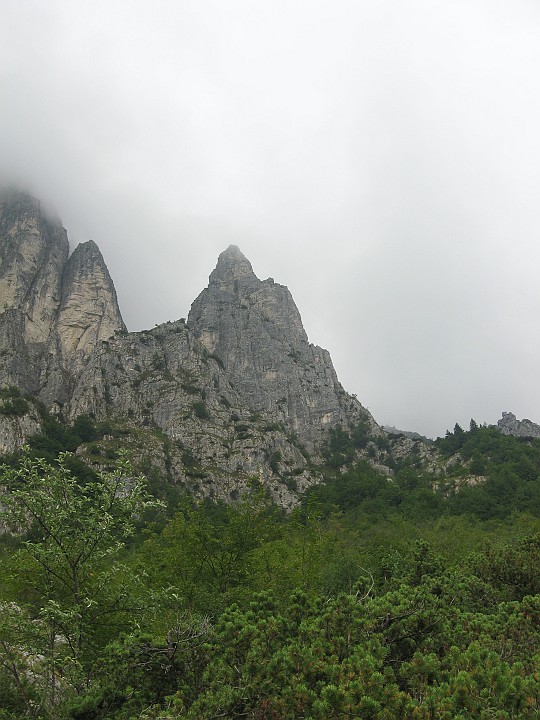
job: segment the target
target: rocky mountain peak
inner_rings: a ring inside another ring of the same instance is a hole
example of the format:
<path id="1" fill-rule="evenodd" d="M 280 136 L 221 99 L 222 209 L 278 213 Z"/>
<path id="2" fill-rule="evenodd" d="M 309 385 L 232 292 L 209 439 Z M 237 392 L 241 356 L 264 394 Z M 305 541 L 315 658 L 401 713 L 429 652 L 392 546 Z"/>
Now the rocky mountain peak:
<path id="1" fill-rule="evenodd" d="M 72 253 L 64 268 L 62 281 L 63 287 L 63 297 L 65 296 L 66 290 L 74 281 L 78 280 L 87 279 L 97 273 L 107 278 L 108 282 L 112 284 L 112 280 L 98 245 L 93 240 L 89 240 L 79 244 Z"/>
<path id="2" fill-rule="evenodd" d="M 109 339 L 116 331 L 125 329 L 119 310 L 114 287 L 101 253 L 93 240 L 79 245 L 68 260 L 69 248 L 67 234 L 59 218 L 51 216 L 36 198 L 18 189 L 4 189 L 0 194 L 0 384 L 17 386 L 26 391 L 36 394 L 49 405 L 57 400 L 66 401 L 71 387 L 85 360 L 100 341 Z"/>
<path id="3" fill-rule="evenodd" d="M 61 352 L 70 365 L 81 365 L 86 357 L 90 354 L 98 342 L 110 339 L 117 331 L 126 329 L 119 310 L 115 288 L 102 255 L 96 243 L 90 240 L 77 246 L 65 266 L 62 279 L 62 296 L 56 326 Z"/>
<path id="4" fill-rule="evenodd" d="M 62 269 L 67 259 L 69 246 L 66 232 L 59 219 L 50 216 L 36 199 L 24 192 L 14 189 L 7 189 L 0 194 L 0 313 L 11 310 L 20 315 L 21 326 L 20 331 L 26 342 L 35 343 L 46 343 L 60 298 Z"/>
<path id="5" fill-rule="evenodd" d="M 0 207 L 4 216 L 6 212 L 14 218 L 29 217 L 36 217 L 52 225 L 61 226 L 62 224 L 61 220 L 57 215 L 53 213 L 38 199 L 26 191 L 17 187 L 9 186 L 0 188 Z"/>
<path id="6" fill-rule="evenodd" d="M 229 286 L 234 290 L 238 291 L 238 284 L 243 283 L 252 284 L 259 281 L 254 273 L 250 262 L 235 244 L 230 246 L 220 254 L 218 258 L 217 266 L 211 274 L 209 280 L 209 284 L 221 287 L 225 290 Z"/>
<path id="7" fill-rule="evenodd" d="M 192 488 L 196 493 L 230 499 L 255 476 L 266 478 L 276 500 L 289 507 L 295 500 L 283 477 L 294 477 L 295 487 L 303 489 L 317 478 L 308 465 L 321 462 L 330 429 L 340 425 L 347 431 L 360 430 L 373 438 L 382 432 L 368 412 L 340 386 L 328 351 L 309 343 L 299 312 L 288 289 L 270 278 L 260 281 L 240 249 L 233 244 L 220 254 L 207 286 L 193 303 L 187 322 L 166 323 L 152 330 L 127 334 L 119 309 L 114 286 L 99 248 L 93 240 L 80 244 L 68 259 L 68 240 L 60 221 L 48 219 L 35 199 L 18 194 L 6 196 L 0 208 L 0 285 L 6 305 L 0 315 L 0 386 L 16 386 L 70 420 L 87 413 L 99 420 L 113 418 L 150 429 L 146 436 L 155 438 L 156 427 L 169 438 L 163 445 L 163 466 L 167 476 Z M 214 481 L 200 483 L 192 478 L 206 478 L 208 473 Z M 24 432 L 35 433 L 35 420 Z"/>
<path id="8" fill-rule="evenodd" d="M 340 423 L 347 424 L 370 415 L 360 405 L 346 394 L 339 383 L 328 352 L 309 343 L 300 315 L 289 290 L 271 279 L 262 281 L 257 278 L 250 263 L 236 246 L 231 246 L 219 255 L 216 269 L 212 272 L 208 286 L 193 303 L 188 318 L 188 327 L 211 354 L 219 358 L 240 395 L 253 412 L 266 414 L 273 419 L 277 419 L 299 436 L 306 445 L 317 444 L 326 429 Z M 369 422 L 376 428 L 374 421 Z"/>

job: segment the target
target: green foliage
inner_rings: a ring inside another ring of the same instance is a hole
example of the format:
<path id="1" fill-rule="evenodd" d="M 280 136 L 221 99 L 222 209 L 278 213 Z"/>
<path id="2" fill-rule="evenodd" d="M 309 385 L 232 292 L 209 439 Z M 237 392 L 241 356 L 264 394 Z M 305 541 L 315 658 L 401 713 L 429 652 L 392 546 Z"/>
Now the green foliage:
<path id="1" fill-rule="evenodd" d="M 30 403 L 24 398 L 22 396 L 17 388 L 7 388 L 0 391 L 0 414 L 7 416 L 22 416 L 30 410 Z"/>
<path id="2" fill-rule="evenodd" d="M 232 506 L 207 501 L 197 504 L 177 487 L 175 515 L 144 515 L 145 493 L 136 498 L 138 484 L 126 469 L 105 476 L 88 474 L 75 456 L 62 456 L 59 461 L 26 457 L 21 465 L 4 469 L 4 483 L 10 487 L 4 510 L 19 532 L 0 542 L 0 719 L 101 720 L 236 718 L 291 720 L 301 717 L 445 720 L 534 720 L 540 712 L 538 676 L 540 637 L 540 489 L 540 443 L 508 437 L 472 422 L 468 432 L 457 426 L 436 444 L 454 466 L 445 476 L 420 471 L 419 457 L 396 461 L 391 479 L 358 458 L 358 450 L 388 451 L 384 441 L 370 440 L 366 425 L 332 431 L 326 454 L 326 483 L 313 488 L 288 517 L 272 506 L 259 482 Z M 119 431 L 82 416 L 70 428 L 49 417 L 32 452 L 52 453 L 65 442 L 73 448 Z M 188 475 L 204 475 L 195 455 L 177 443 Z M 160 484 L 149 458 L 145 468 L 155 486 Z M 277 455 L 268 459 L 276 470 L 288 468 Z M 162 438 L 167 456 L 170 442 Z"/>
<path id="3" fill-rule="evenodd" d="M 323 452 L 326 464 L 331 468 L 337 468 L 343 465 L 349 464 L 355 459 L 356 451 L 366 447 L 371 438 L 367 422 L 362 420 L 357 423 L 350 431 L 347 431 L 340 425 L 330 429 L 328 443 Z"/>
<path id="4" fill-rule="evenodd" d="M 166 582 L 176 586 L 191 610 L 207 611 L 212 608 L 221 608 L 228 599 L 237 598 L 239 589 L 245 587 L 255 571 L 253 555 L 254 551 L 276 533 L 276 509 L 269 505 L 263 493 L 257 493 L 237 504 L 229 506 L 219 505 L 210 508 L 204 505 L 194 506 L 186 501 L 162 531 L 148 539 L 143 549 L 143 558 L 159 558 L 159 563 L 152 568 L 152 573 Z"/>
<path id="5" fill-rule="evenodd" d="M 115 472 L 102 474 L 94 481 L 81 487 L 67 466 L 68 455 L 63 454 L 53 465 L 40 458 L 23 457 L 18 468 L 2 467 L 2 481 L 8 492 L 2 499 L 2 523 L 27 539 L 9 561 L 19 589 L 13 602 L 4 605 L 2 637 L 8 636 L 8 642 L 0 643 L 0 662 L 16 685 L 31 667 L 35 682 L 29 682 L 28 694 L 39 693 L 44 710 L 52 712 L 58 701 L 60 679 L 65 692 L 79 694 L 88 683 L 95 660 L 120 623 L 125 627 L 131 627 L 141 601 L 136 599 L 139 580 L 115 559 L 126 538 L 133 534 L 135 517 L 153 502 L 146 494 L 142 480 L 135 477 L 124 461 Z"/>
<path id="6" fill-rule="evenodd" d="M 275 474 L 279 474 L 280 469 L 279 465 L 282 459 L 281 452 L 277 450 L 271 453 L 269 460 L 269 465 L 271 469 Z"/>
<path id="7" fill-rule="evenodd" d="M 217 354 L 213 353 L 208 353 L 206 357 L 215 361 L 221 369 L 224 369 L 224 364 L 222 360 Z"/>
<path id="8" fill-rule="evenodd" d="M 469 465 L 470 474 L 486 476 L 486 480 L 473 486 L 460 488 L 449 500 L 449 512 L 456 514 L 471 512 L 483 519 L 508 517 L 512 512 L 528 511 L 540 516 L 540 440 L 525 440 L 501 434 L 496 428 L 474 426 L 470 432 L 461 431 L 456 435 L 460 454 Z M 435 442 L 446 455 L 455 451 L 456 437 L 455 433 Z"/>
<path id="9" fill-rule="evenodd" d="M 113 431 L 107 422 L 95 423 L 89 416 L 84 414 L 77 417 L 71 427 L 62 422 L 47 412 L 43 406 L 39 406 L 39 410 L 42 432 L 34 435 L 28 441 L 30 455 L 51 461 L 63 452 L 73 452 L 84 442 L 92 442 Z M 82 466 L 72 458 L 69 462 L 73 471 L 77 465 L 82 471 Z"/>
<path id="10" fill-rule="evenodd" d="M 211 417 L 208 409 L 205 403 L 201 400 L 202 401 L 197 401 L 193 403 L 193 411 L 196 417 L 203 420 L 207 420 Z"/>
<path id="11" fill-rule="evenodd" d="M 34 454 L 51 460 L 62 452 L 74 452 L 80 443 L 80 438 L 75 434 L 71 428 L 67 427 L 53 416 L 46 412 L 44 408 L 40 408 L 40 416 L 42 428 L 42 433 L 36 434 L 29 439 L 29 445 Z"/>
<path id="12" fill-rule="evenodd" d="M 157 708 L 153 717 L 169 718 L 238 717 L 294 719 L 299 717 L 322 718 L 362 717 L 369 718 L 480 718 L 499 717 L 532 720 L 538 712 L 540 697 L 535 675 L 537 658 L 530 654 L 530 642 L 534 636 L 540 608 L 537 601 L 528 597 L 520 605 L 494 607 L 488 615 L 467 608 L 473 579 L 431 568 L 416 587 L 405 582 L 396 590 L 378 595 L 358 592 L 342 594 L 330 599 L 314 598 L 299 590 L 292 592 L 285 603 L 279 603 L 271 591 L 257 592 L 245 606 L 232 605 L 220 615 L 206 644 L 199 678 L 170 697 L 162 711 Z M 511 654 L 502 658 L 495 649 L 502 626 L 513 627 L 506 634 L 525 643 L 525 647 L 512 646 Z"/>
<path id="13" fill-rule="evenodd" d="M 72 431 L 77 438 L 82 442 L 90 442 L 95 440 L 102 436 L 98 428 L 91 418 L 87 414 L 83 414 L 78 416 L 72 426 Z"/>
<path id="14" fill-rule="evenodd" d="M 157 352 L 155 352 L 152 357 L 152 368 L 157 371 L 161 371 L 166 370 L 166 362 L 164 357 Z"/>
<path id="15" fill-rule="evenodd" d="M 354 463 L 354 449 L 351 435 L 338 426 L 331 433 L 325 457 L 328 467 L 326 484 L 309 492 L 321 502 L 325 515 L 334 509 L 346 513 L 352 520 L 368 514 L 374 522 L 397 512 L 401 515 L 416 522 L 452 515 L 472 514 L 483 520 L 508 518 L 515 512 L 528 512 L 540 518 L 540 441 L 520 439 L 503 435 L 494 428 L 480 427 L 473 422 L 471 431 L 465 432 L 458 426 L 443 439 L 439 438 L 436 443 L 444 455 L 455 458 L 446 478 L 437 477 L 418 469 L 414 457 L 394 463 L 395 471 L 393 478 L 389 479 L 364 462 Z"/>
<path id="16" fill-rule="evenodd" d="M 337 468 L 345 464 L 352 462 L 354 458 L 354 446 L 352 442 L 350 434 L 343 429 L 339 424 L 334 428 L 330 428 L 328 445 L 323 451 L 327 465 L 332 468 Z"/>
<path id="17" fill-rule="evenodd" d="M 183 390 L 187 393 L 191 395 L 196 395 L 201 393 L 201 388 L 192 384 L 188 383 L 183 383 L 181 386 Z"/>

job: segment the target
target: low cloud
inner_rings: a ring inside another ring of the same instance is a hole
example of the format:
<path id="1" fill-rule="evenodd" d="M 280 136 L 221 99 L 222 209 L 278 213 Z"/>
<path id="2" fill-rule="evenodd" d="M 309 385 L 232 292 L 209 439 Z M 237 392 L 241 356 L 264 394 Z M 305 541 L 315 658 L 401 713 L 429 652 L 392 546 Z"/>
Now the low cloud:
<path id="1" fill-rule="evenodd" d="M 124 317 L 131 330 L 187 315 L 190 303 L 205 285 L 219 252 L 232 242 L 239 245 L 260 277 L 272 276 L 292 290 L 312 342 L 329 348 L 344 386 L 368 406 L 379 421 L 434 436 L 471 418 L 494 423 L 504 409 L 540 421 L 540 390 L 538 380 L 540 293 L 536 276 L 539 261 L 540 109 L 536 70 L 540 65 L 540 7 L 532 2 L 349 1 L 185 1 L 68 3 L 64 0 L 23 0 L 3 7 L 0 46 L 0 180 L 27 185 L 61 214 L 72 244 L 92 238 L 100 245 L 116 285 Z"/>

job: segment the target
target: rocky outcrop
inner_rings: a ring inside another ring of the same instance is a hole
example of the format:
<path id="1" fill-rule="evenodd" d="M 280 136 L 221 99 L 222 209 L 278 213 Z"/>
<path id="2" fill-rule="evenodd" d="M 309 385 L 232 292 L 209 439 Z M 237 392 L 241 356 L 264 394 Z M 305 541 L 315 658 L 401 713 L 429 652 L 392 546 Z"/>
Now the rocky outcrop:
<path id="1" fill-rule="evenodd" d="M 534 438 L 540 438 L 540 425 L 536 424 L 529 419 L 517 420 L 516 416 L 510 412 L 502 412 L 502 418 L 497 422 L 497 427 L 500 432 L 506 435 L 512 435 L 517 437 Z"/>
<path id="2" fill-rule="evenodd" d="M 210 496 L 228 501 L 242 493 L 255 478 L 261 478 L 274 498 L 284 505 L 291 505 L 295 495 L 289 488 L 303 489 L 318 477 L 309 467 L 309 460 L 294 438 L 290 438 L 280 426 L 254 414 L 246 405 L 221 365 L 192 334 L 183 321 L 160 325 L 149 331 L 119 335 L 100 345 L 88 360 L 64 412 L 72 419 L 83 413 L 89 413 L 99 420 L 110 419 L 130 425 L 139 438 L 140 451 L 144 454 L 149 433 L 165 440 L 167 458 L 166 469 L 172 483 L 183 485 L 198 496 Z"/>
<path id="3" fill-rule="evenodd" d="M 21 416 L 13 415 L 5 415 L 0 412 L 0 455 L 11 453 L 17 450 L 25 444 L 31 436 L 41 431 L 41 424 L 39 418 L 33 407 L 26 413 Z"/>
<path id="4" fill-rule="evenodd" d="M 97 245 L 91 241 L 78 246 L 68 260 L 67 236 L 59 221 L 48 218 L 37 201 L 21 193 L 6 194 L 0 214 L 2 268 L 0 283 L 3 311 L 0 317 L 0 386 L 19 386 L 70 421 L 85 413 L 122 431 L 122 440 L 143 463 L 150 459 L 172 483 L 183 484 L 197 495 L 231 500 L 240 495 L 254 480 L 262 481 L 276 501 L 287 507 L 294 505 L 296 494 L 320 478 L 315 466 L 321 461 L 329 430 L 339 425 L 346 431 L 360 427 L 373 439 L 384 433 L 358 401 L 342 389 L 327 351 L 310 343 L 289 290 L 272 279 L 258 280 L 249 262 L 235 245 L 222 252 L 207 287 L 194 302 L 187 321 L 168 322 L 150 331 L 128 333 L 121 318 L 114 286 Z M 4 451 L 15 448 L 36 426 L 29 420 L 9 418 L 4 422 L 6 439 Z M 371 443 L 371 461 L 382 463 L 384 452 Z"/>
<path id="5" fill-rule="evenodd" d="M 45 213 L 38 201 L 23 193 L 11 190 L 1 193 L 0 200 L 0 311 L 14 310 L 22 315 L 23 323 L 23 339 L 27 345 L 47 343 L 60 301 L 62 270 L 67 260 L 69 246 L 66 232 L 57 218 L 52 218 Z"/>
<path id="6" fill-rule="evenodd" d="M 38 393 L 40 386 L 40 377 L 45 361 L 51 330 L 54 323 L 61 294 L 61 274 L 68 256 L 68 240 L 59 220 L 49 217 L 42 209 L 38 201 L 25 194 L 12 190 L 6 190 L 0 196 L 0 386 L 16 386 L 29 393 Z"/>
<path id="7" fill-rule="evenodd" d="M 350 426 L 361 420 L 368 422 L 374 435 L 382 433 L 371 416 L 356 399 L 346 394 L 339 382 L 328 351 L 309 343 L 297 308 L 288 289 L 270 278 L 262 281 L 257 278 L 249 262 L 236 246 L 231 246 L 220 255 L 215 269 L 210 276 L 208 286 L 193 303 L 188 318 L 188 326 L 205 347 L 224 367 L 239 396 L 254 413 L 263 413 L 295 434 L 312 452 L 319 446 L 326 430 L 338 424 Z"/>
<path id="8" fill-rule="evenodd" d="M 81 370 L 85 362 L 99 342 L 110 339 L 117 331 L 126 331 L 119 309 L 115 288 L 98 246 L 91 240 L 78 246 L 69 259 L 64 269 L 62 277 L 62 294 L 55 327 L 60 352 L 66 366 L 77 372 Z"/>
<path id="9" fill-rule="evenodd" d="M 296 494 L 320 478 L 312 463 L 320 461 L 328 429 L 339 424 L 351 428 L 361 421 L 377 436 L 383 433 L 356 399 L 346 394 L 339 383 L 327 352 L 309 343 L 297 309 L 287 288 L 271 280 L 259 281 L 249 262 L 234 245 L 221 254 L 207 287 L 194 302 L 187 321 L 169 322 L 148 331 L 126 334 L 118 333 L 107 342 L 100 342 L 85 363 L 64 413 L 73 419 L 83 412 L 100 419 L 113 418 L 164 438 L 167 461 L 158 459 L 165 453 L 157 450 L 150 453 L 169 475 L 172 482 L 186 486 L 196 495 L 218 497 L 228 501 L 242 494 L 254 479 L 261 480 L 278 503 L 290 508 L 296 500 Z"/>
<path id="10" fill-rule="evenodd" d="M 401 430 L 393 426 L 384 425 L 383 428 L 389 435 L 403 436 L 413 440 L 419 440 L 423 442 L 430 443 L 434 441 L 414 431 Z"/>
<path id="11" fill-rule="evenodd" d="M 15 190 L 6 190 L 0 197 L 0 385 L 18 387 L 37 396 L 50 406 L 55 402 L 66 402 L 84 364 L 100 341 L 110 338 L 115 332 L 125 329 L 120 313 L 113 284 L 98 248 L 92 241 L 78 246 L 68 260 L 69 246 L 66 232 L 58 218 L 51 217 L 33 197 Z"/>

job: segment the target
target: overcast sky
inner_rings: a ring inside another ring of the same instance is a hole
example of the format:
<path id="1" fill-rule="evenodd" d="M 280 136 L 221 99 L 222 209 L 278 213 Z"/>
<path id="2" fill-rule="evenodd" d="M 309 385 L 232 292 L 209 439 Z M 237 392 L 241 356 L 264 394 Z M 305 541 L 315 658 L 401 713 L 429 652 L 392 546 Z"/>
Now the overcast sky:
<path id="1" fill-rule="evenodd" d="M 20 182 L 58 210 L 73 246 L 92 237 L 100 247 L 114 279 L 123 316 L 131 331 L 187 316 L 191 302 L 204 286 L 220 252 L 233 242 L 243 250 L 261 279 L 270 276 L 291 289 L 311 341 L 329 349 L 343 386 L 369 408 L 379 422 L 436 436 L 472 418 L 494 424 L 505 409 L 540 423 L 540 2 L 533 0 L 0 0 L 0 182 Z"/>

